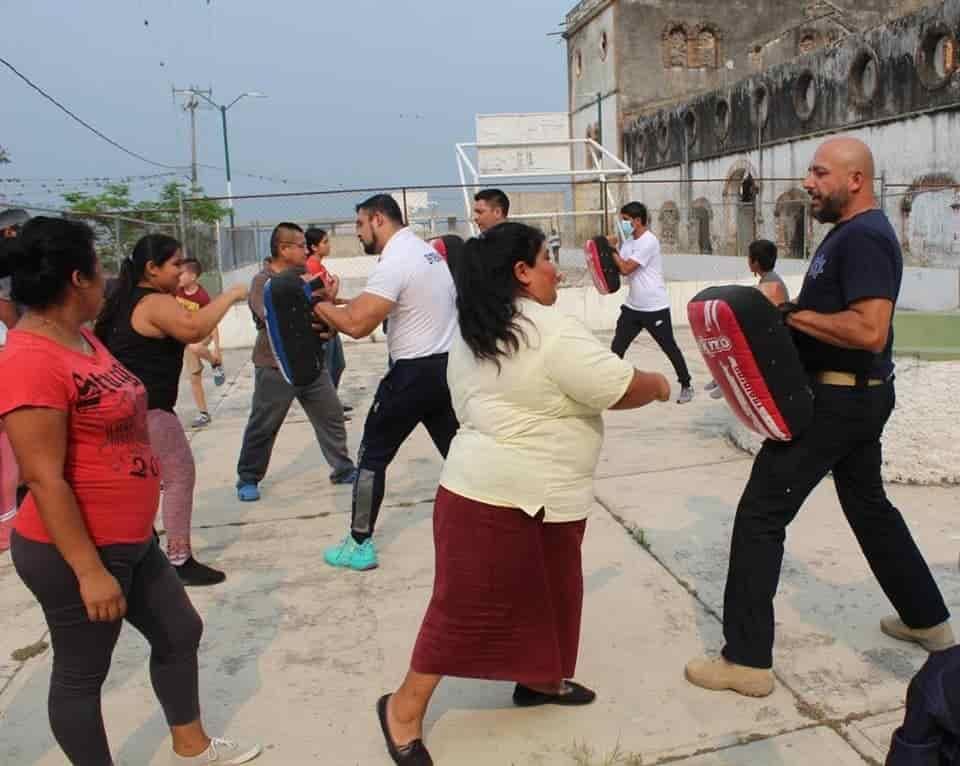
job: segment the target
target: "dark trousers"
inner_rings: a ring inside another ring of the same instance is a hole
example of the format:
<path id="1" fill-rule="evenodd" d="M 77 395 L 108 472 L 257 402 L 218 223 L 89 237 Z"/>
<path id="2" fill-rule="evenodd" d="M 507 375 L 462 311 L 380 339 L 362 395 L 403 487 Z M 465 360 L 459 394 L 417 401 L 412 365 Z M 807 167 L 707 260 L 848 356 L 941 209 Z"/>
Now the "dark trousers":
<path id="1" fill-rule="evenodd" d="M 402 444 L 419 423 L 423 424 L 441 455 L 445 458 L 452 440 L 459 426 L 454 413 L 446 380 L 447 354 L 442 354 L 424 358 L 395 361 L 379 385 L 365 423 L 363 436 L 358 458 L 358 475 L 353 494 L 351 531 L 356 539 L 365 539 L 372 536 L 384 495 L 386 470 Z"/>
<path id="2" fill-rule="evenodd" d="M 960 645 L 946 650 L 931 654 L 922 668 L 914 677 L 908 687 L 903 725 L 894 733 L 885 766 L 955 766 L 960 763 Z"/>
<path id="3" fill-rule="evenodd" d="M 34 542 L 13 533 L 10 550 L 17 573 L 39 601 L 49 627 L 53 654 L 53 667 L 48 703 L 51 731 L 70 762 L 79 766 L 112 766 L 101 708 L 101 689 L 109 670 L 113 650 L 120 634 L 123 622 L 91 622 L 81 597 L 76 576 L 54 545 Z M 146 543 L 99 547 L 99 554 L 108 571 L 116 578 L 127 600 L 126 620 L 142 633 L 151 645 L 150 672 L 152 684 L 169 726 L 183 726 L 199 719 L 198 671 L 197 652 L 202 632 L 202 621 L 187 596 L 179 578 L 161 550 L 154 536 Z"/>
<path id="4" fill-rule="evenodd" d="M 342 405 L 329 375 L 323 372 L 308 386 L 296 387 L 285 381 L 278 369 L 271 367 L 256 367 L 255 372 L 255 384 L 250 416 L 245 430 L 237 469 L 238 477 L 237 486 L 260 483 L 266 473 L 276 438 L 294 399 L 299 401 L 312 425 L 318 442 L 325 459 L 332 468 L 331 478 L 353 471 L 354 465 L 348 453 Z"/>
<path id="5" fill-rule="evenodd" d="M 947 620 L 949 615 L 937 585 L 900 512 L 887 499 L 881 477 L 881 434 L 895 404 L 894 386 L 892 382 L 876 387 L 848 387 L 815 385 L 815 414 L 811 426 L 791 443 L 766 441 L 754 463 L 752 472 L 736 513 L 724 601 L 724 656 L 732 662 L 758 668 L 771 668 L 774 637 L 774 596 L 777 590 L 784 549 L 785 531 L 812 490 L 832 470 L 839 503 L 878 582 L 905 624 L 913 628 L 929 628 Z"/>
<path id="6" fill-rule="evenodd" d="M 343 344 L 339 333 L 336 333 L 325 345 L 325 366 L 328 371 L 333 382 L 334 387 L 338 389 L 341 378 L 346 366 Z"/>
<path id="7" fill-rule="evenodd" d="M 674 368 L 678 381 L 682 387 L 690 386 L 691 378 L 684 357 L 674 337 L 670 312 L 669 308 L 653 312 L 645 312 L 637 311 L 626 306 L 622 306 L 611 348 L 614 353 L 623 358 L 630 345 L 643 330 L 649 332 L 663 352 L 666 354 Z"/>

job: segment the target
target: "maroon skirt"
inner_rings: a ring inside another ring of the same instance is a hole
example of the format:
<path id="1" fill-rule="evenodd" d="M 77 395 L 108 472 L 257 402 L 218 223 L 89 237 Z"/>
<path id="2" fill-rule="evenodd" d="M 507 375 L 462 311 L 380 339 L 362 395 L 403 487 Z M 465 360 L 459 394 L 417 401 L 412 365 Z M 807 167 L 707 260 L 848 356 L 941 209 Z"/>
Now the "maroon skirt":
<path id="1" fill-rule="evenodd" d="M 433 519 L 436 562 L 433 594 L 415 644 L 411 668 L 420 673 L 536 684 L 550 683 L 574 677 L 579 644 L 583 591 L 581 548 L 586 522 L 544 523 L 541 516 L 533 517 L 518 509 L 493 506 L 463 498 L 441 486 L 437 494 Z"/>

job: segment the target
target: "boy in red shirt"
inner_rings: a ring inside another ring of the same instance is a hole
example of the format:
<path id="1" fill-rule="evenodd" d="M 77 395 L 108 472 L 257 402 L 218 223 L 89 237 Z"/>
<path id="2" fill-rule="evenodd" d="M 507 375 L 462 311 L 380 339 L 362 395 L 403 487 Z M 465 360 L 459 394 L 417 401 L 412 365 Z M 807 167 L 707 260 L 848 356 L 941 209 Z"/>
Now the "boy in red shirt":
<path id="1" fill-rule="evenodd" d="M 202 428 L 211 422 L 202 381 L 203 361 L 207 361 L 213 370 L 215 386 L 222 386 L 226 379 L 222 365 L 219 332 L 216 328 L 211 335 L 199 343 L 187 345 L 184 354 L 184 363 L 190 375 L 192 394 L 199 413 L 191 424 L 192 428 Z M 186 259 L 184 263 L 176 299 L 189 310 L 196 311 L 210 303 L 210 297 L 204 288 L 197 281 L 202 272 L 202 265 L 195 259 Z M 212 352 L 209 346 L 212 340 L 213 346 Z"/>
<path id="2" fill-rule="evenodd" d="M 315 277 L 319 276 L 327 288 L 332 288 L 337 278 L 329 272 L 322 262 L 330 254 L 331 246 L 329 235 L 325 230 L 318 228 L 308 228 L 304 235 L 308 251 L 306 266 L 308 272 Z M 330 374 L 335 388 L 339 388 L 339 383 L 346 366 L 342 340 L 337 332 L 326 344 L 326 367 Z M 344 404 L 344 412 L 349 413 L 353 408 Z"/>

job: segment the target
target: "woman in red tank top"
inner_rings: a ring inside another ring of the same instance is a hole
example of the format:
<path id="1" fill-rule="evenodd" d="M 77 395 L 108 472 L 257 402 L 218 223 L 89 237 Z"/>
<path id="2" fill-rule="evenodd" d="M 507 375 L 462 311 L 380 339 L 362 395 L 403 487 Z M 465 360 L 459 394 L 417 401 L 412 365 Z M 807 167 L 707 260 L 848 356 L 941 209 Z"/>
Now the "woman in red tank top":
<path id="1" fill-rule="evenodd" d="M 0 356 L 0 413 L 29 492 L 17 518 L 10 549 L 16 571 L 41 604 L 50 632 L 54 657 L 48 705 L 51 729 L 69 761 L 75 764 L 112 764 L 101 709 L 101 690 L 124 619 L 133 624 L 151 645 L 151 680 L 171 730 L 174 763 L 241 764 L 257 756 L 261 749 L 206 736 L 200 719 L 197 652 L 203 625 L 170 563 L 160 550 L 152 529 L 159 497 L 159 467 L 147 429 L 147 393 L 141 380 L 119 363 L 87 327 L 103 304 L 104 281 L 90 228 L 80 222 L 40 217 L 25 225 L 13 255 L 13 295 L 27 309 Z"/>

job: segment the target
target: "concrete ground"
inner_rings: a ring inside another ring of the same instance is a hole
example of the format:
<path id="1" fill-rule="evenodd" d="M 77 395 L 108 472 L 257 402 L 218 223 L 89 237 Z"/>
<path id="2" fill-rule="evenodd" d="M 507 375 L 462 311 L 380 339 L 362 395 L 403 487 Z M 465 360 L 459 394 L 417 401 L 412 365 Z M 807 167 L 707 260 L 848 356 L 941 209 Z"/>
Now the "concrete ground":
<path id="1" fill-rule="evenodd" d="M 879 764 L 901 715 L 907 682 L 925 660 L 925 652 L 881 635 L 877 623 L 890 610 L 843 519 L 829 482 L 817 489 L 790 531 L 777 605 L 776 692 L 763 700 L 703 691 L 684 682 L 682 668 L 690 657 L 720 648 L 722 595 L 733 511 L 750 469 L 750 458 L 729 444 L 725 406 L 702 394 L 688 407 L 666 404 L 606 415 L 607 433 L 584 551 L 586 594 L 578 679 L 599 691 L 596 703 L 583 709 L 513 709 L 509 684 L 444 680 L 430 710 L 425 736 L 437 764 L 597 766 L 679 763 L 689 766 L 774 766 Z M 327 569 L 320 551 L 343 535 L 348 525 L 350 489 L 328 485 L 327 471 L 302 413 L 294 408 L 279 437 L 260 503 L 239 504 L 233 490 L 236 459 L 253 383 L 245 353 L 228 355 L 229 383 L 215 393 L 214 424 L 192 438 L 198 467 L 195 547 L 199 559 L 222 566 L 229 575 L 225 585 L 190 592 L 206 623 L 200 658 L 203 710 L 211 732 L 263 741 L 266 764 L 388 764 L 373 707 L 378 697 L 401 681 L 432 584 L 431 506 L 441 462 L 422 429 L 412 436 L 391 468 L 378 540 L 382 568 L 363 574 Z M 0 559 L 0 603 L 5 629 L 0 636 L 0 764 L 63 764 L 49 730 L 45 709 L 51 660 L 42 615 L 5 556 Z M 121 636 L 104 696 L 104 713 L 118 764 L 166 764 L 169 739 L 147 675 L 147 644 L 128 626 Z M 960 601 L 955 524 L 957 489 L 891 485 L 890 495 L 901 506 L 950 604 Z M 343 397 L 358 413 L 349 426 L 351 449 L 357 448 L 364 414 L 386 362 L 383 344 L 348 344 Z M 640 338 L 629 354 L 639 367 L 667 371 L 668 363 L 648 338 Z M 697 385 L 706 383 L 705 368 L 686 331 L 680 336 Z M 185 387 L 181 414 L 188 423 L 194 413 Z"/>

